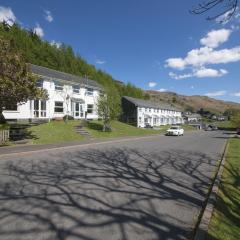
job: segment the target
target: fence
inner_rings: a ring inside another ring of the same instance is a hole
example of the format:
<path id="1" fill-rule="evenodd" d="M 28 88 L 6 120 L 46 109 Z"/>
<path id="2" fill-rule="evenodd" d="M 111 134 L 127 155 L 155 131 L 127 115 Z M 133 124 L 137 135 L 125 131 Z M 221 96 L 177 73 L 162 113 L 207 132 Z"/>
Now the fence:
<path id="1" fill-rule="evenodd" d="M 0 145 L 5 143 L 5 142 L 9 140 L 9 130 L 8 129 L 6 130 L 0 130 Z"/>

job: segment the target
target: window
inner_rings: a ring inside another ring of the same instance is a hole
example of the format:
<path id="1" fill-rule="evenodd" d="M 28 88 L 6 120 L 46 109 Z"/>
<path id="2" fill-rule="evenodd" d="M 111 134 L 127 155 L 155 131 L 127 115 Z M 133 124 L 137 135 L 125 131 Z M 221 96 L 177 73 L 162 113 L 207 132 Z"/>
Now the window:
<path id="1" fill-rule="evenodd" d="M 36 86 L 40 88 L 44 87 L 43 86 L 43 81 L 44 80 L 40 79 L 36 81 Z"/>
<path id="2" fill-rule="evenodd" d="M 55 104 L 55 108 L 54 109 L 55 113 L 63 113 L 63 102 L 56 101 Z"/>
<path id="3" fill-rule="evenodd" d="M 141 110 L 143 109 L 139 108 L 139 112 L 143 111 Z"/>
<path id="4" fill-rule="evenodd" d="M 73 91 L 74 93 L 78 93 L 79 95 L 80 91 L 80 87 L 78 85 L 74 85 L 76 86 L 73 86 Z"/>
<path id="5" fill-rule="evenodd" d="M 140 116 L 139 118 L 139 123 L 143 122 L 142 121 L 142 118 Z"/>
<path id="6" fill-rule="evenodd" d="M 91 88 L 86 88 L 86 95 L 91 96 L 93 96 L 93 89 Z"/>
<path id="7" fill-rule="evenodd" d="M 93 112 L 93 104 L 87 104 L 87 112 L 88 114 L 92 114 Z"/>
<path id="8" fill-rule="evenodd" d="M 58 82 L 54 82 L 55 86 L 55 90 L 58 91 L 63 91 L 63 84 L 62 84 Z"/>

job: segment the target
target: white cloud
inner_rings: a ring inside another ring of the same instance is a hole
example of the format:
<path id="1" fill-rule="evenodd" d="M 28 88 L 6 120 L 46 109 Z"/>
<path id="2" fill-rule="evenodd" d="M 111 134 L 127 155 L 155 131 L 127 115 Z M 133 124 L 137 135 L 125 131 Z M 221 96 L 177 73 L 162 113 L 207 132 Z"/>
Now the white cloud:
<path id="1" fill-rule="evenodd" d="M 53 21 L 53 17 L 51 12 L 48 10 L 44 10 L 45 14 L 44 18 L 45 16 L 45 18 L 48 22 L 52 22 Z"/>
<path id="2" fill-rule="evenodd" d="M 155 82 L 149 82 L 148 85 L 151 89 L 152 88 L 156 86 L 158 84 Z"/>
<path id="3" fill-rule="evenodd" d="M 232 32 L 231 30 L 222 28 L 224 29 L 214 30 L 210 31 L 205 37 L 200 40 L 200 43 L 204 46 L 212 48 L 216 48 L 217 47 L 221 44 L 227 41 L 228 41 L 229 38 Z"/>
<path id="4" fill-rule="evenodd" d="M 211 77 L 221 77 L 229 72 L 226 71 L 228 70 L 222 69 L 218 70 L 209 68 L 201 67 L 203 68 L 195 69 L 194 69 L 192 73 L 182 74 L 176 74 L 172 72 L 169 73 L 169 76 L 172 78 L 177 80 L 182 79 L 194 77 L 200 78 Z"/>
<path id="5" fill-rule="evenodd" d="M 196 88 L 192 85 L 192 86 L 189 87 L 192 89 Z"/>
<path id="6" fill-rule="evenodd" d="M 240 97 L 240 92 L 235 92 L 237 93 L 233 93 L 233 96 Z"/>
<path id="7" fill-rule="evenodd" d="M 57 46 L 55 47 L 60 48 L 61 44 L 60 42 L 55 42 L 57 41 L 53 40 L 49 43 L 53 46 Z"/>
<path id="8" fill-rule="evenodd" d="M 227 70 L 223 69 L 217 70 L 209 68 L 204 68 L 197 70 L 195 73 L 196 77 L 200 78 L 207 77 L 220 77 L 228 73 Z"/>
<path id="9" fill-rule="evenodd" d="M 96 62 L 96 64 L 98 64 L 102 65 L 106 63 L 106 61 L 98 59 L 94 62 Z"/>
<path id="10" fill-rule="evenodd" d="M 233 31 L 232 29 L 224 29 L 210 31 L 207 35 L 200 40 L 200 42 L 203 46 L 199 48 L 193 49 L 188 52 L 184 58 L 179 57 L 175 58 L 168 58 L 165 62 L 165 67 L 167 67 L 181 71 L 187 69 L 191 69 L 191 73 L 177 74 L 169 71 L 169 76 L 175 79 L 183 79 L 193 77 L 203 78 L 206 77 L 219 77 L 223 76 L 228 73 L 227 70 L 223 69 L 216 70 L 205 66 L 209 65 L 224 64 L 240 61 L 240 45 L 231 48 L 219 49 L 221 50 L 215 49 L 217 47 L 228 40 L 230 36 Z"/>
<path id="11" fill-rule="evenodd" d="M 42 38 L 44 35 L 44 31 L 43 30 L 39 24 L 36 24 L 36 26 L 33 30 L 34 33 L 38 35 L 38 36 Z"/>
<path id="12" fill-rule="evenodd" d="M 203 47 L 198 49 L 194 49 L 188 52 L 187 56 L 184 58 L 171 58 L 166 60 L 166 66 L 169 67 L 176 69 L 181 70 L 185 69 L 188 66 L 192 66 L 196 67 L 203 66 L 207 64 L 224 64 L 232 62 L 236 62 L 240 60 L 240 46 L 239 46 L 229 49 L 215 50 L 212 48 L 207 47 Z"/>
<path id="13" fill-rule="evenodd" d="M 163 88 L 160 89 L 156 91 L 163 92 L 169 91 L 167 89 Z"/>
<path id="14" fill-rule="evenodd" d="M 12 10 L 10 9 L 12 8 L 0 6 L 0 22 L 3 22 L 4 21 L 11 26 L 13 25 L 16 20 L 16 18 Z"/>
<path id="15" fill-rule="evenodd" d="M 226 93 L 226 91 L 222 90 L 223 91 L 210 92 L 205 94 L 205 96 L 211 97 L 224 96 Z"/>

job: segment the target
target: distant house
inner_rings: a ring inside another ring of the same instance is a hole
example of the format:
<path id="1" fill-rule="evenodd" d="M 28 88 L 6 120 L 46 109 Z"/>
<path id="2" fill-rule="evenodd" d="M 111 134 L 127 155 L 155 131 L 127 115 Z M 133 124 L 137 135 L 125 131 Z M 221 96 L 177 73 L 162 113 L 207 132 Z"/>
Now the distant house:
<path id="1" fill-rule="evenodd" d="M 122 117 L 123 121 L 138 127 L 157 126 L 171 124 L 181 124 L 183 123 L 183 119 L 180 111 L 170 106 L 160 104 L 140 99 L 125 96 L 123 97 L 122 98 L 122 113 L 123 111 Z"/>
<path id="2" fill-rule="evenodd" d="M 194 123 L 199 122 L 203 119 L 202 118 L 200 114 L 186 114 L 182 117 L 184 117 L 184 121 L 188 123 Z"/>
<path id="3" fill-rule="evenodd" d="M 97 110 L 97 99 L 101 90 L 101 86 L 97 82 L 84 78 L 44 67 L 31 64 L 29 64 L 32 73 L 38 77 L 37 86 L 40 88 L 46 89 L 49 97 L 48 100 L 40 99 L 30 100 L 23 104 L 19 104 L 15 106 L 8 107 L 3 111 L 4 117 L 8 120 L 22 120 L 39 119 L 43 120 L 57 118 L 62 118 L 66 115 L 69 115 L 77 119 L 98 119 Z"/>
<path id="4" fill-rule="evenodd" d="M 225 121 L 226 119 L 226 117 L 224 116 L 218 116 L 217 119 L 219 121 Z"/>

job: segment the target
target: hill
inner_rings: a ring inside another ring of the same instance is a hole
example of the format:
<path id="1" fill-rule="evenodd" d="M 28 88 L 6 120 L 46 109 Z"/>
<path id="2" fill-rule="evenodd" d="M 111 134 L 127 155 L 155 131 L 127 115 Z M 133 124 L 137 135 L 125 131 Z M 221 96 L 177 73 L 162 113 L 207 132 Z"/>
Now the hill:
<path id="1" fill-rule="evenodd" d="M 50 43 L 40 38 L 31 30 L 22 29 L 19 25 L 15 24 L 11 26 L 4 22 L 0 24 L 0 37 L 7 40 L 11 41 L 16 51 L 20 52 L 24 58 L 26 62 L 60 71 L 76 75 L 83 77 L 87 77 L 97 82 L 111 90 L 115 93 L 119 95 L 115 97 L 118 98 L 124 95 L 143 99 L 147 99 L 148 95 L 141 89 L 129 83 L 124 85 L 120 80 L 119 82 L 118 79 L 114 79 L 111 75 L 102 70 L 96 68 L 94 65 L 90 64 L 85 60 L 78 54 L 74 53 L 73 49 L 69 46 L 63 43 L 59 46 Z"/>
<path id="2" fill-rule="evenodd" d="M 146 91 L 150 96 L 150 100 L 157 102 L 170 104 L 175 107 L 183 111 L 189 111 L 196 112 L 200 110 L 201 108 L 207 111 L 209 111 L 216 114 L 220 114 L 224 113 L 227 109 L 233 109 L 240 110 L 240 104 L 232 102 L 228 102 L 220 100 L 218 100 L 205 96 L 198 96 L 200 95 L 190 96 L 180 95 L 173 92 L 166 92 L 150 91 Z"/>

